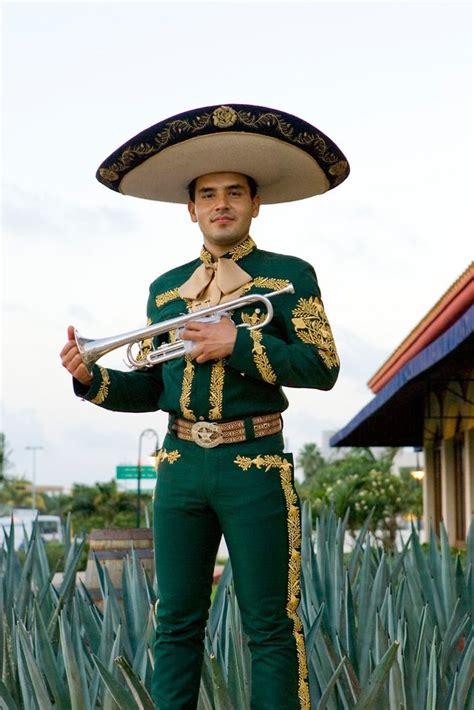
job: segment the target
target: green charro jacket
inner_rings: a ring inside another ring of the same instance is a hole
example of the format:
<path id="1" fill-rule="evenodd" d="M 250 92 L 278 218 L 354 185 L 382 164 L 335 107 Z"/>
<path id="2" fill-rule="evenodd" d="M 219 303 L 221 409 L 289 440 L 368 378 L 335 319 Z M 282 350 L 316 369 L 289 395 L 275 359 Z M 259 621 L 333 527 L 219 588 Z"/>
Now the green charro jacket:
<path id="1" fill-rule="evenodd" d="M 330 327 L 325 313 L 313 266 L 298 258 L 264 251 L 257 248 L 250 236 L 224 256 L 235 260 L 252 278 L 243 288 L 243 293 L 265 293 L 282 288 L 292 281 L 295 294 L 286 293 L 273 298 L 274 315 L 271 322 L 261 330 L 250 331 L 246 328 L 239 328 L 233 353 L 224 360 L 196 364 L 187 355 L 146 369 L 124 372 L 93 365 L 93 380 L 88 389 L 74 379 L 74 390 L 78 396 L 104 408 L 116 411 L 139 412 L 162 410 L 191 421 L 202 420 L 212 421 L 227 420 L 285 410 L 289 403 L 281 387 L 301 387 L 328 390 L 335 384 L 339 370 L 339 361 Z M 171 319 L 188 312 L 187 304 L 180 296 L 177 290 L 202 262 L 213 261 L 210 253 L 203 247 L 199 258 L 163 274 L 151 284 L 147 310 L 148 322 L 153 323 Z M 235 323 L 255 322 L 257 303 L 235 311 L 232 317 Z M 154 347 L 177 336 L 172 333 L 154 339 Z M 152 344 L 146 342 L 141 345 L 145 350 Z"/>

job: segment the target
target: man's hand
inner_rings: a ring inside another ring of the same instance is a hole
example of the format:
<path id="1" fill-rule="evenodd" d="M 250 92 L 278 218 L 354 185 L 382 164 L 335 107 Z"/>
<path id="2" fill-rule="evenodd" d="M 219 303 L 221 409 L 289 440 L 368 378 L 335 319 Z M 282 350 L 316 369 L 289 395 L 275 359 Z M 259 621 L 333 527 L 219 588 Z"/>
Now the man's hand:
<path id="1" fill-rule="evenodd" d="M 83 362 L 76 343 L 74 333 L 74 326 L 68 326 L 67 334 L 68 340 L 60 354 L 62 364 L 74 378 L 84 385 L 89 386 L 93 379 Z"/>
<path id="2" fill-rule="evenodd" d="M 227 317 L 222 317 L 218 323 L 189 322 L 179 337 L 184 340 L 191 340 L 195 343 L 190 356 L 198 363 L 203 363 L 210 360 L 217 360 L 222 359 L 228 356 L 232 353 L 237 335 L 236 325 Z"/>

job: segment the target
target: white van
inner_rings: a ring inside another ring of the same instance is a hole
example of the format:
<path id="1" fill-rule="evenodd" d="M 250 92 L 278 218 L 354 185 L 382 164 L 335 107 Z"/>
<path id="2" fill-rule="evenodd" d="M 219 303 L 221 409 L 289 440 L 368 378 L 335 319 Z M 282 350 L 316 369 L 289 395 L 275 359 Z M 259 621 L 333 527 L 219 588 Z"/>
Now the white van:
<path id="1" fill-rule="evenodd" d="M 29 509 L 14 509 L 11 515 L 0 517 L 0 547 L 5 539 L 5 532 L 9 537 L 11 530 L 12 515 L 13 517 L 14 533 L 14 546 L 16 550 L 21 549 L 26 549 L 27 545 L 27 541 L 31 536 L 35 519 L 38 518 L 39 532 L 44 542 L 54 541 L 63 542 L 63 531 L 60 517 L 55 515 L 45 515 L 39 514 L 37 510 Z"/>

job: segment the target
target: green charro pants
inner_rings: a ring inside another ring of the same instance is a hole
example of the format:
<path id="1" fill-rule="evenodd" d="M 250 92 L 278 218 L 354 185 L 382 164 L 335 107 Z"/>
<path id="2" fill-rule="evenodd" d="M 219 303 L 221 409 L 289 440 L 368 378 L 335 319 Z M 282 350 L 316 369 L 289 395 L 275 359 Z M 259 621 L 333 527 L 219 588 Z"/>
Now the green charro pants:
<path id="1" fill-rule="evenodd" d="M 283 453 L 283 437 L 278 434 L 238 444 L 225 444 L 208 450 L 168 434 L 165 439 L 159 462 L 154 507 L 154 535 L 156 566 L 160 598 L 157 610 L 157 630 L 152 694 L 157 710 L 196 710 L 203 657 L 203 639 L 208 613 L 216 553 L 223 533 L 231 559 L 236 594 L 252 657 L 252 681 L 251 710 L 309 710 L 310 705 L 302 624 L 296 612 L 299 601 L 300 571 L 300 509 L 293 482 L 293 464 L 291 454 Z"/>

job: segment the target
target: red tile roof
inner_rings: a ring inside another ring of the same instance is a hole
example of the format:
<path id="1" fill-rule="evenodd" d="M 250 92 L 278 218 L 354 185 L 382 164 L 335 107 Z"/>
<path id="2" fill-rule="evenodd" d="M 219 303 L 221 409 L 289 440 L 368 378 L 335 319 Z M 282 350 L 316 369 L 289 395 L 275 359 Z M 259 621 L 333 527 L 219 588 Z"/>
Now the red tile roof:
<path id="1" fill-rule="evenodd" d="M 474 262 L 472 262 L 464 272 L 452 285 L 420 322 L 409 334 L 393 353 L 371 378 L 367 384 L 375 394 L 390 380 L 394 377 L 401 368 L 416 355 L 444 332 L 459 319 L 462 315 L 474 302 Z"/>

